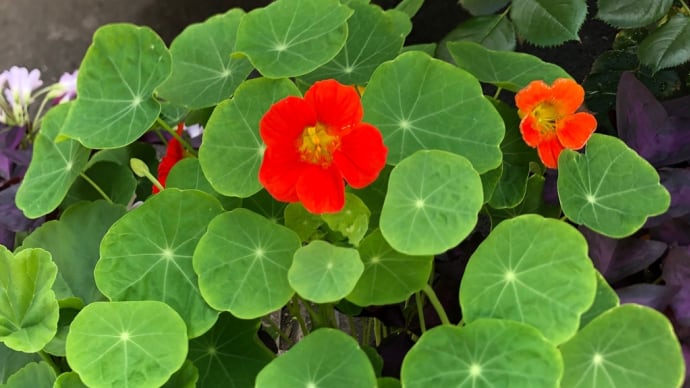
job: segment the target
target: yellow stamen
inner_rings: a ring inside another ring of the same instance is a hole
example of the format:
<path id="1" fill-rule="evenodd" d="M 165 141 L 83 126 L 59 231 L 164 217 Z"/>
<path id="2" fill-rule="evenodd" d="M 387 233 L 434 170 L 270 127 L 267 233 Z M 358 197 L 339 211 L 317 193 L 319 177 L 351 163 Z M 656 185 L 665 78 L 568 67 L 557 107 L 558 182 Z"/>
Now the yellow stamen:
<path id="1" fill-rule="evenodd" d="M 327 127 L 318 122 L 315 126 L 305 128 L 298 143 L 298 149 L 301 155 L 302 160 L 314 164 L 320 164 L 325 167 L 329 165 L 332 161 L 332 154 L 339 145 L 339 138 L 328 133 Z"/>
<path id="2" fill-rule="evenodd" d="M 542 102 L 535 107 L 532 112 L 533 117 L 536 119 L 540 133 L 545 134 L 552 134 L 556 132 L 557 121 L 561 118 L 556 107 L 552 104 L 548 102 Z"/>

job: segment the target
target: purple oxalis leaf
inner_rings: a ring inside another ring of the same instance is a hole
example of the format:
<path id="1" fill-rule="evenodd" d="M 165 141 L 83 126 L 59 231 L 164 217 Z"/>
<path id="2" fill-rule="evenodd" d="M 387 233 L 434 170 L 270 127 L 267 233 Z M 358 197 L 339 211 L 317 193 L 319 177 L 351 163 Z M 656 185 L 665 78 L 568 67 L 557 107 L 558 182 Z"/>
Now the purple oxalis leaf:
<path id="1" fill-rule="evenodd" d="M 29 219 L 25 217 L 21 210 L 16 207 L 15 202 L 16 193 L 19 185 L 11 185 L 7 189 L 0 191 L 0 228 L 5 228 L 11 232 L 28 231 L 33 229 L 40 225 L 44 221 L 44 217 L 36 219 Z"/>
<path id="2" fill-rule="evenodd" d="M 661 183 L 669 192 L 671 196 L 671 203 L 667 212 L 661 215 L 649 219 L 645 225 L 647 228 L 657 226 L 672 219 L 690 214 L 690 169 L 672 168 L 663 168 L 658 171 L 660 176 Z"/>
<path id="3" fill-rule="evenodd" d="M 668 244 L 673 244 L 685 246 L 690 245 L 690 215 L 671 219 L 659 225 L 649 229 L 650 237 L 655 240 L 662 241 Z"/>
<path id="4" fill-rule="evenodd" d="M 672 246 L 669 251 L 664 262 L 662 276 L 667 285 L 680 288 L 672 299 L 671 306 L 677 324 L 686 327 L 690 326 L 690 254 L 687 247 Z"/>
<path id="5" fill-rule="evenodd" d="M 678 293 L 681 288 L 677 286 L 651 284 L 645 283 L 639 283 L 633 285 L 621 288 L 616 290 L 621 304 L 628 303 L 634 303 L 644 305 L 655 309 L 659 311 L 665 310 L 671 302 L 674 296 Z"/>
<path id="6" fill-rule="evenodd" d="M 683 161 L 690 160 L 690 118 L 683 115 L 670 115 L 662 103 L 658 101 L 642 82 L 636 79 L 632 72 L 624 72 L 621 77 L 617 92 L 616 110 L 618 131 L 619 137 L 653 165 L 658 167 L 672 165 Z M 674 113 L 681 109 L 677 106 L 679 102 L 672 101 L 670 106 Z"/>
<path id="7" fill-rule="evenodd" d="M 593 261 L 595 266 L 610 283 L 614 283 L 621 280 L 646 268 L 659 259 L 666 250 L 668 244 L 658 241 L 641 239 L 633 237 L 618 240 L 607 237 L 590 230 L 584 226 L 580 226 L 579 230 L 584 236 L 588 243 L 590 257 Z"/>

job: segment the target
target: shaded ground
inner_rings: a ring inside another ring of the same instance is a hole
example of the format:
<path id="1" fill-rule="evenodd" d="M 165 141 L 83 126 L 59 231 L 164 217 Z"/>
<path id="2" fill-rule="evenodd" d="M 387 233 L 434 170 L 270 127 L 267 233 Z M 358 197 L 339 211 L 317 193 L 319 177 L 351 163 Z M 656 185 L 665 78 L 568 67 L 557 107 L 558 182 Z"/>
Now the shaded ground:
<path id="1" fill-rule="evenodd" d="M 41 69 L 45 83 L 56 81 L 62 73 L 77 68 L 90 42 L 93 32 L 101 25 L 114 22 L 129 22 L 152 27 L 168 44 L 186 25 L 206 19 L 210 15 L 223 12 L 234 7 L 240 7 L 246 10 L 268 4 L 269 0 L 40 0 L 0 0 L 0 71 L 14 65 Z M 563 67 L 579 81 L 587 74 L 594 58 L 611 46 L 614 31 L 599 21 L 588 20 L 580 32 L 582 42 L 571 42 L 561 47 L 544 49 L 525 45 L 520 45 L 519 50 L 532 53 L 547 61 L 556 63 Z M 428 0 L 414 20 L 414 30 L 408 38 L 408 43 L 436 42 L 468 16 L 458 4 L 458 0 Z M 400 0 L 373 0 L 385 8 L 393 7 Z M 594 1 L 590 1 L 590 15 L 595 14 Z"/>

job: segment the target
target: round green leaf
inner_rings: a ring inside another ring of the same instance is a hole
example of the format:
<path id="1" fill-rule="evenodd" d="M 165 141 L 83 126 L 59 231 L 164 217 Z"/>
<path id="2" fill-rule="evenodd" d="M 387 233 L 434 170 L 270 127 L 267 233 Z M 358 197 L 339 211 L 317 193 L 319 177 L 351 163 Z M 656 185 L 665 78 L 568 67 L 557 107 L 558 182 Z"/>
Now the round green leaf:
<path id="1" fill-rule="evenodd" d="M 318 239 L 319 235 L 326 234 L 318 229 L 324 224 L 324 221 L 320 215 L 311 213 L 305 209 L 300 202 L 288 203 L 284 210 L 284 225 L 296 232 L 302 241 L 307 242 L 313 239 Z"/>
<path id="2" fill-rule="evenodd" d="M 147 27 L 139 27 L 125 23 L 105 25 L 97 30 L 81 64 L 77 82 L 78 97 L 61 131 L 62 135 L 76 139 L 88 148 L 117 148 L 133 142 L 149 129 L 161 112 L 160 104 L 153 97 L 153 91 L 169 76 L 171 69 L 171 57 L 163 41 L 154 31 Z"/>
<path id="3" fill-rule="evenodd" d="M 670 18 L 667 23 L 654 31 L 641 42 L 640 42 L 638 54 L 641 62 L 651 67 L 654 72 L 662 69 L 680 65 L 690 60 L 690 48 L 688 44 L 690 40 L 690 16 L 679 14 Z"/>
<path id="4" fill-rule="evenodd" d="M 661 19 L 670 9 L 673 4 L 673 0 L 638 0 L 632 1 L 610 0 L 598 0 L 596 17 L 617 28 L 638 28 L 645 27 Z"/>
<path id="5" fill-rule="evenodd" d="M 253 387 L 257 373 L 274 358 L 274 354 L 265 347 L 256 334 L 260 325 L 260 320 L 240 320 L 227 313 L 222 313 L 217 322 L 209 332 L 197 338 L 191 340 L 189 344 L 189 358 L 199 370 L 199 387 Z"/>
<path id="6" fill-rule="evenodd" d="M 88 305 L 77 315 L 72 324 L 66 341 L 67 360 L 74 371 L 78 373 L 85 385 L 92 387 L 149 387 L 160 386 L 167 381 L 169 377 L 183 365 L 187 352 L 187 329 L 184 322 L 174 310 L 164 303 L 153 301 L 131 301 L 127 302 L 96 302 Z"/>
<path id="7" fill-rule="evenodd" d="M 395 251 L 386 241 L 378 229 L 363 240 L 359 248 L 360 256 L 364 264 L 364 271 L 352 292 L 347 296 L 348 300 L 360 306 L 393 304 L 404 301 L 415 292 L 420 291 L 426 284 L 431 272 L 433 256 L 410 256 Z"/>
<path id="8" fill-rule="evenodd" d="M 167 303 L 178 312 L 187 325 L 190 338 L 198 336 L 208 330 L 216 320 L 219 313 L 206 304 L 198 289 L 197 278 L 192 266 L 192 255 L 199 240 L 204 233 L 208 224 L 214 217 L 222 212 L 222 208 L 217 200 L 208 194 L 194 190 L 166 189 L 131 211 L 116 222 L 104 236 L 100 246 L 100 258 L 94 270 L 96 283 L 101 292 L 112 300 L 155 300 Z"/>
<path id="9" fill-rule="evenodd" d="M 252 69 L 251 65 L 246 58 L 239 58 L 230 56 L 234 49 L 237 29 L 245 11 L 239 9 L 232 9 L 224 14 L 214 16 L 203 22 L 190 25 L 175 38 L 170 47 L 170 52 L 172 56 L 172 73 L 169 79 L 158 88 L 158 93 L 166 100 L 195 109 L 211 106 L 231 96 L 237 86 L 245 79 Z"/>
<path id="10" fill-rule="evenodd" d="M 594 301 L 592 305 L 581 317 L 580 328 L 584 327 L 595 318 L 605 312 L 620 305 L 620 300 L 615 290 L 611 287 L 603 276 L 596 270 L 597 287 Z"/>
<path id="11" fill-rule="evenodd" d="M 2 343 L 0 341 L 0 386 L 6 382 L 7 378 L 26 365 L 31 362 L 37 361 L 41 360 L 38 354 L 15 351 L 7 347 Z"/>
<path id="12" fill-rule="evenodd" d="M 618 238 L 627 236 L 638 230 L 645 222 L 648 217 L 664 213 L 670 205 L 670 196 L 667 190 L 661 185 L 659 176 L 655 168 L 619 139 L 607 135 L 594 134 L 588 143 L 584 155 L 571 150 L 565 150 L 559 158 L 558 194 L 564 214 L 574 222 L 585 225 L 595 231 L 608 236 Z"/>
<path id="13" fill-rule="evenodd" d="M 49 110 L 43 119 L 43 123 L 34 143 L 32 158 L 29 167 L 16 195 L 16 205 L 28 218 L 36 218 L 49 213 L 56 209 L 67 193 L 72 184 L 82 171 L 87 162 L 90 152 L 77 141 L 68 139 L 60 142 L 54 142 L 73 103 L 59 105 Z"/>
<path id="14" fill-rule="evenodd" d="M 1 385 L 4 388 L 52 388 L 56 378 L 55 370 L 46 362 L 39 362 L 37 363 L 30 363 L 25 366 L 8 378 L 6 384 Z"/>
<path id="15" fill-rule="evenodd" d="M 262 187 L 258 180 L 258 173 L 265 147 L 259 135 L 259 121 L 274 102 L 290 95 L 298 95 L 299 91 L 293 83 L 287 79 L 273 80 L 259 78 L 244 82 L 236 91 L 233 99 L 221 103 L 214 110 L 205 128 L 203 139 L 199 152 L 199 160 L 204 174 L 216 191 L 227 196 L 248 197 L 258 192 Z"/>
<path id="16" fill-rule="evenodd" d="M 588 256 L 588 247 L 585 239 L 575 228 L 561 221 L 534 215 L 524 215 L 501 222 L 480 245 L 471 257 L 461 282 L 460 299 L 464 321 L 469 322 L 482 318 L 493 318 L 508 319 L 527 323 L 539 329 L 552 343 L 559 344 L 572 337 L 579 327 L 581 315 L 593 304 L 596 288 L 595 270 Z"/>
<path id="17" fill-rule="evenodd" d="M 66 372 L 59 375 L 55 381 L 53 388 L 88 388 L 81 380 L 78 374 L 74 372 Z"/>
<path id="18" fill-rule="evenodd" d="M 105 298 L 96 287 L 93 271 L 99 258 L 99 248 L 101 240 L 112 224 L 126 213 L 124 206 L 111 204 L 100 200 L 95 202 L 84 202 L 71 207 L 64 212 L 59 219 L 45 223 L 28 236 L 23 242 L 22 249 L 29 248 L 42 248 L 51 253 L 52 258 L 58 269 L 58 278 L 62 280 L 69 290 L 69 296 L 77 297 L 85 304 Z"/>
<path id="19" fill-rule="evenodd" d="M 166 182 L 166 188 L 190 189 L 194 189 L 202 191 L 212 195 L 217 198 L 226 210 L 231 210 L 241 205 L 241 199 L 236 197 L 229 197 L 222 195 L 215 191 L 204 175 L 199 162 L 197 158 L 188 157 L 176 163 L 169 172 Z"/>
<path id="20" fill-rule="evenodd" d="M 611 309 L 593 320 L 574 337 L 560 347 L 565 367 L 562 386 L 576 388 L 622 387 L 631 388 L 664 387 L 680 387 L 685 376 L 683 358 L 680 347 L 672 326 L 666 317 L 654 310 L 643 306 L 628 304 Z"/>
<path id="21" fill-rule="evenodd" d="M 448 42 L 448 48 L 450 53 L 458 66 L 475 76 L 481 82 L 490 83 L 510 91 L 516 92 L 525 87 L 534 80 L 539 79 L 551 84 L 555 80 L 559 78 L 572 78 L 569 74 L 559 66 L 545 62 L 535 56 L 524 53 L 491 50 L 476 43 L 464 41 Z"/>
<path id="22" fill-rule="evenodd" d="M 328 328 L 322 328 L 311 333 L 284 354 L 275 359 L 257 375 L 255 387 L 260 388 L 316 388 L 320 387 L 335 388 L 371 388 L 376 387 L 376 378 L 372 367 L 367 356 L 362 350 L 354 339 L 341 331 Z"/>
<path id="23" fill-rule="evenodd" d="M 277 78 L 299 76 L 312 71 L 334 58 L 344 45 L 348 31 L 346 22 L 353 12 L 337 0 L 302 1 L 286 0 L 278 0 L 265 7 L 253 10 L 242 18 L 237 33 L 236 50 L 247 55 L 252 63 L 263 76 Z"/>
<path id="24" fill-rule="evenodd" d="M 364 120 L 379 128 L 389 149 L 388 163 L 396 164 L 419 149 L 436 149 L 449 151 L 465 156 L 481 174 L 500 165 L 501 155 L 499 145 L 504 135 L 504 126 L 500 116 L 488 101 L 484 98 L 479 84 L 476 79 L 464 71 L 443 61 L 433 59 L 419 50 L 402 54 L 392 61 L 381 64 L 374 73 L 362 98 L 365 114 Z"/>
<path id="25" fill-rule="evenodd" d="M 47 251 L 35 248 L 22 250 L 15 255 L 2 245 L 0 245 L 0 341 L 11 349 L 28 353 L 37 352 L 43 348 L 53 337 L 57 331 L 57 327 L 59 307 L 55 294 L 51 288 L 57 275 L 57 268 Z"/>
<path id="26" fill-rule="evenodd" d="M 550 343 L 534 328 L 522 323 L 505 320 L 491 319 L 480 319 L 464 327 L 446 326 L 438 326 L 424 333 L 408 353 L 403 362 L 401 373 L 401 381 L 403 386 L 411 388 L 444 387 L 465 387 L 469 388 L 482 387 L 557 387 L 562 373 L 563 365 L 560 355 L 554 345 Z"/>
<path id="27" fill-rule="evenodd" d="M 333 60 L 322 66 L 301 78 L 309 84 L 317 80 L 333 78 L 346 85 L 365 85 L 378 65 L 386 61 L 392 59 L 399 54 L 406 36 L 411 30 L 410 18 L 402 12 L 395 9 L 384 11 L 377 5 L 369 4 L 369 0 L 352 0 L 347 3 L 348 7 L 354 10 L 354 14 L 347 20 L 348 30 L 347 40 L 344 47 Z M 399 26 L 405 26 L 402 31 Z"/>
<path id="28" fill-rule="evenodd" d="M 273 223 L 264 217 L 242 208 L 219 215 L 212 220 L 194 252 L 193 265 L 199 276 L 199 285 L 203 298 L 215 309 L 229 311 L 238 318 L 247 319 L 258 318 L 280 308 L 288 302 L 294 293 L 288 282 L 288 273 L 294 252 L 300 247 L 300 240 L 296 233 L 286 227 Z"/>
<path id="29" fill-rule="evenodd" d="M 580 0 L 561 0 L 556 2 L 551 0 L 513 0 L 510 9 L 510 16 L 515 25 L 518 32 L 529 42 L 540 46 L 554 46 L 569 40 L 579 40 L 578 32 L 585 19 L 587 12 L 587 2 Z"/>
<path id="30" fill-rule="evenodd" d="M 289 285 L 303 298 L 316 303 L 328 303 L 337 301 L 343 298 L 351 292 L 355 286 L 363 271 L 364 267 L 357 250 L 351 248 L 337 247 L 321 240 L 316 240 L 305 246 L 300 248 L 295 252 L 293 262 L 288 272 Z"/>
<path id="31" fill-rule="evenodd" d="M 393 249 L 409 255 L 431 255 L 440 253 L 455 246 L 472 231 L 477 221 L 479 212 L 483 204 L 483 191 L 481 179 L 468 160 L 461 156 L 442 151 L 426 150 L 417 152 L 399 163 L 390 174 L 388 190 L 381 213 L 380 224 L 381 232 Z"/>
<path id="32" fill-rule="evenodd" d="M 371 212 L 363 201 L 354 194 L 347 192 L 345 195 L 345 204 L 342 210 L 336 213 L 322 214 L 321 217 L 327 224 L 331 230 L 338 232 L 348 239 L 349 243 L 354 246 L 358 246 L 368 229 Z"/>

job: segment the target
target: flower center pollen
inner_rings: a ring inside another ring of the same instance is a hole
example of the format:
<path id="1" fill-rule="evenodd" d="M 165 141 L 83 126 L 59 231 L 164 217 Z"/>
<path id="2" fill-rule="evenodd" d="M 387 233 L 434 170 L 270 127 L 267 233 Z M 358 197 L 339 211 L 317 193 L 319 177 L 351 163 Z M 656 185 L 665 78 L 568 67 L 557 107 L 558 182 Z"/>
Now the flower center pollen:
<path id="1" fill-rule="evenodd" d="M 307 127 L 302 133 L 298 148 L 302 160 L 314 164 L 320 164 L 325 167 L 331 164 L 333 158 L 332 153 L 339 145 L 339 138 L 328 133 L 326 126 L 318 122 L 315 126 Z"/>
<path id="2" fill-rule="evenodd" d="M 561 118 L 556 108 L 553 104 L 547 102 L 543 102 L 536 106 L 532 112 L 533 117 L 535 118 L 538 124 L 538 128 L 541 134 L 552 134 L 556 132 L 557 121 Z"/>

